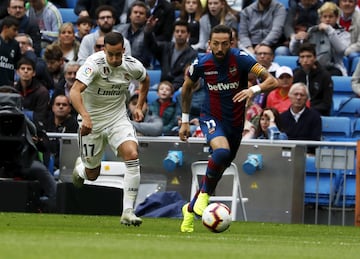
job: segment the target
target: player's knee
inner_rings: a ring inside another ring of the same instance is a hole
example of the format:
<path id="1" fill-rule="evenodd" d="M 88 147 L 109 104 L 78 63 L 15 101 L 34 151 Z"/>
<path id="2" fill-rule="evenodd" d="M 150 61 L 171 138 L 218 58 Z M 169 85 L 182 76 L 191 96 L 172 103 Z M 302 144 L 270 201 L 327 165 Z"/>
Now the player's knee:
<path id="1" fill-rule="evenodd" d="M 222 166 L 228 167 L 231 162 L 231 153 L 229 149 L 222 148 L 218 148 L 213 151 L 212 158 L 215 163 L 219 165 L 224 165 Z"/>
<path id="2" fill-rule="evenodd" d="M 98 177 L 100 174 L 100 167 L 93 169 L 86 169 L 87 180 L 91 181 L 95 181 Z"/>
<path id="3" fill-rule="evenodd" d="M 124 160 L 134 160 L 138 159 L 138 154 L 137 150 L 131 150 L 127 152 L 123 155 Z"/>

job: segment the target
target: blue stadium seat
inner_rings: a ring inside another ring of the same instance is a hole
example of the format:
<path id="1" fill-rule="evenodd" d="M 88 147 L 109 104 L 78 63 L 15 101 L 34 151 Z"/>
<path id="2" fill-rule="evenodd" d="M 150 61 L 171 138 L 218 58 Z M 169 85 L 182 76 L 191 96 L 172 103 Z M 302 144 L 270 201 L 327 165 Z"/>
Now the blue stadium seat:
<path id="1" fill-rule="evenodd" d="M 350 138 L 351 136 L 350 131 L 351 133 L 351 122 L 350 118 L 345 117 L 327 116 L 323 116 L 321 117 L 322 121 L 322 136 L 324 140 L 330 140 L 328 141 L 337 140 L 337 138 Z"/>
<path id="2" fill-rule="evenodd" d="M 278 55 L 274 57 L 274 62 L 278 63 L 281 66 L 287 66 L 291 68 L 293 70 L 298 67 L 298 56 L 284 56 Z"/>
<path id="3" fill-rule="evenodd" d="M 160 82 L 161 74 L 161 70 L 155 69 L 157 70 L 149 70 L 148 68 L 147 72 L 150 78 L 150 87 L 154 87 L 153 86 L 158 84 Z"/>
<path id="4" fill-rule="evenodd" d="M 285 8 L 287 11 L 289 8 L 289 0 L 278 0 L 278 2 L 282 4 Z"/>
<path id="5" fill-rule="evenodd" d="M 359 137 L 360 139 L 360 118 L 356 118 L 358 119 L 354 119 L 353 124 L 353 126 L 351 134 L 352 138 L 358 139 Z"/>
<path id="6" fill-rule="evenodd" d="M 333 108 L 332 115 L 335 115 L 336 113 L 339 109 L 340 103 L 350 98 L 354 95 L 351 85 L 351 77 L 349 76 L 332 76 L 333 86 Z"/>
<path id="7" fill-rule="evenodd" d="M 69 8 L 74 8 L 76 6 L 77 0 L 66 0 L 67 6 Z"/>
<path id="8" fill-rule="evenodd" d="M 342 101 L 339 106 L 339 109 L 336 114 L 338 115 L 336 116 L 345 116 L 350 118 L 353 120 L 357 118 L 355 117 L 359 117 L 360 113 L 360 98 L 354 97 Z"/>
<path id="9" fill-rule="evenodd" d="M 347 207 L 351 207 L 355 206 L 356 186 L 356 172 L 352 170 L 342 170 L 342 172 L 340 175 L 340 181 L 337 192 L 334 204 L 336 206 L 343 206 L 343 204 Z"/>
<path id="10" fill-rule="evenodd" d="M 149 91 L 148 92 L 147 99 L 147 103 L 150 104 L 152 103 L 158 98 L 157 91 L 151 90 Z"/>
<path id="11" fill-rule="evenodd" d="M 358 63 L 359 63 L 360 59 L 360 56 L 356 57 L 352 60 L 351 68 L 350 66 L 349 76 L 350 74 L 351 76 L 354 72 L 356 68 Z"/>
<path id="12" fill-rule="evenodd" d="M 62 17 L 64 23 L 66 22 L 70 22 L 74 24 L 76 24 L 78 17 L 74 12 L 73 8 L 58 8 L 59 11 Z"/>
<path id="13" fill-rule="evenodd" d="M 317 203 L 320 205 L 327 205 L 330 203 L 332 204 L 335 198 L 336 194 L 337 184 L 338 178 L 335 172 L 325 169 L 317 169 L 315 165 L 315 157 L 306 157 L 305 178 L 305 184 L 304 188 L 305 196 L 305 204 L 313 204 Z"/>

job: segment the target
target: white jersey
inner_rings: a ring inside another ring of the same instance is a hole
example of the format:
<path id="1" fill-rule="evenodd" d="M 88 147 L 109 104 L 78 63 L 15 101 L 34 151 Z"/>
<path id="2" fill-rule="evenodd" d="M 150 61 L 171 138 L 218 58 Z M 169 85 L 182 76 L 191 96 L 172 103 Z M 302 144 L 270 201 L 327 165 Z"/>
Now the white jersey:
<path id="1" fill-rule="evenodd" d="M 112 67 L 107 63 L 104 51 L 99 51 L 88 57 L 84 64 L 79 69 L 75 78 L 83 83 L 88 87 L 82 92 L 84 106 L 90 115 L 93 125 L 93 132 L 99 132 L 114 124 L 126 116 L 126 98 L 129 84 L 132 80 L 143 81 L 146 76 L 146 70 L 140 61 L 130 56 L 123 55 L 122 64 L 117 67 Z"/>

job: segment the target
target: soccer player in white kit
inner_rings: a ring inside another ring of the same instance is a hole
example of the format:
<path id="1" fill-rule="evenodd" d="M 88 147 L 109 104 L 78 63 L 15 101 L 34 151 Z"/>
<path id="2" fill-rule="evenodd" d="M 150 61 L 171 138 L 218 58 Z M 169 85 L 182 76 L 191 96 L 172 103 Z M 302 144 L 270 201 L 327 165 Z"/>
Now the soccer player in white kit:
<path id="1" fill-rule="evenodd" d="M 141 219 L 134 214 L 134 206 L 140 182 L 140 170 L 137 147 L 138 143 L 134 129 L 126 113 L 126 99 L 130 80 L 136 80 L 140 82 L 140 89 L 138 102 L 132 118 L 140 122 L 143 118 L 142 107 L 146 99 L 149 87 L 149 78 L 143 65 L 136 59 L 130 56 L 123 55 L 124 51 L 124 38 L 119 32 L 109 32 L 104 39 L 105 46 L 104 51 L 100 51 L 90 56 L 80 68 L 77 73 L 75 82 L 70 91 L 70 96 L 73 106 L 81 117 L 81 124 L 79 130 L 79 144 L 81 157 L 76 162 L 73 174 L 73 184 L 77 187 L 82 187 L 84 179 L 95 181 L 100 173 L 102 158 L 106 144 L 110 145 L 113 151 L 124 160 L 126 167 L 124 182 L 123 212 L 121 218 L 121 224 L 138 226 L 142 223 Z"/>

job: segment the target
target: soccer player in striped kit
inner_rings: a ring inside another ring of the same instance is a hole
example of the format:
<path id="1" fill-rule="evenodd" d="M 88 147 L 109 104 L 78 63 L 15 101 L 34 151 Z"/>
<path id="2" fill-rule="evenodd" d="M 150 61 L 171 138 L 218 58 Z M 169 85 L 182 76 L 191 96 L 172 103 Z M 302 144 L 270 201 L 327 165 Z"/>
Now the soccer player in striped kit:
<path id="1" fill-rule="evenodd" d="M 262 66 L 251 56 L 243 50 L 230 48 L 232 37 L 231 29 L 224 25 L 217 25 L 212 29 L 209 42 L 208 42 L 211 52 L 195 60 L 190 67 L 182 88 L 182 123 L 179 132 L 179 136 L 182 141 L 186 141 L 190 135 L 189 118 L 189 112 L 192 94 L 191 93 L 196 81 L 200 78 L 204 78 L 206 95 L 202 108 L 200 119 L 200 125 L 203 133 L 210 148 L 211 156 L 209 159 L 206 174 L 201 181 L 200 188 L 193 198 L 189 203 L 185 204 L 182 210 L 184 218 L 180 228 L 181 232 L 193 232 L 194 228 L 194 215 L 202 216 L 203 211 L 208 205 L 210 196 L 214 191 L 218 182 L 221 178 L 224 171 L 231 163 L 235 156 L 240 145 L 245 116 L 246 104 L 247 100 L 252 98 L 257 94 L 263 91 L 270 91 L 277 86 L 277 80 Z M 251 72 L 260 78 L 262 83 L 252 86 L 248 88 L 248 74 Z"/>

